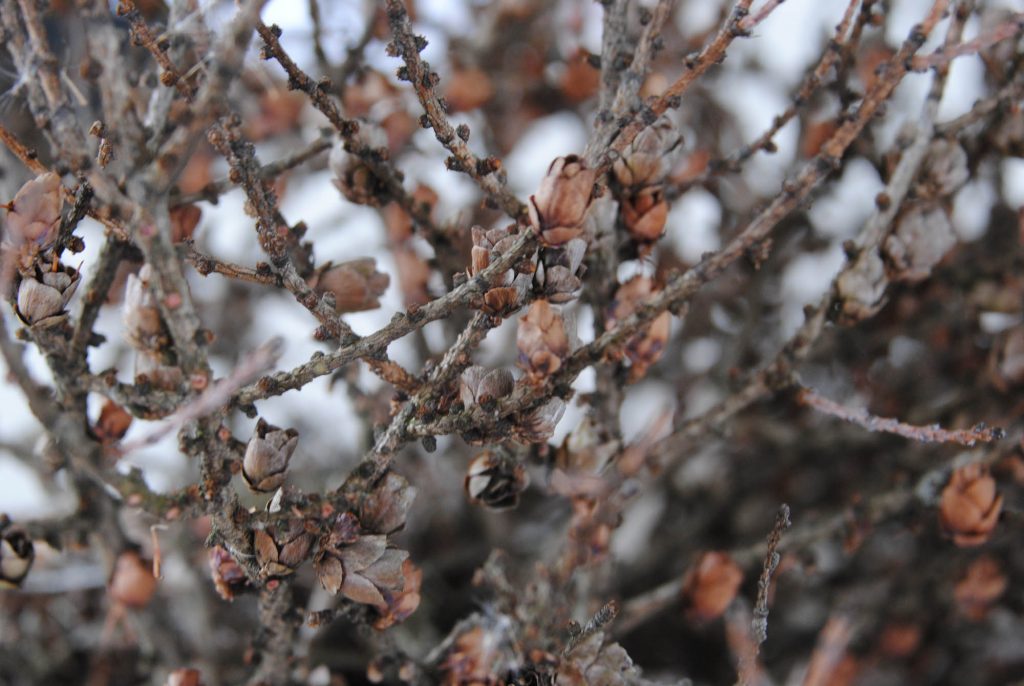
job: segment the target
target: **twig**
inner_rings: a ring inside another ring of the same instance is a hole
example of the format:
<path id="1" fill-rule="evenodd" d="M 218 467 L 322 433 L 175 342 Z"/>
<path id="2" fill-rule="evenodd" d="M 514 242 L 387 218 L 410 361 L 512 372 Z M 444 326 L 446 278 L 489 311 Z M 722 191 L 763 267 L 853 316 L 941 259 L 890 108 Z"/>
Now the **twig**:
<path id="1" fill-rule="evenodd" d="M 421 59 L 419 53 L 426 45 L 425 40 L 413 34 L 407 12 L 401 0 L 387 0 L 387 14 L 394 37 L 389 47 L 390 54 L 401 57 L 405 64 L 405 71 L 400 73 L 400 78 L 411 82 L 425 112 L 425 116 L 437 139 L 453 155 L 446 160 L 446 165 L 450 170 L 464 172 L 472 178 L 494 204 L 516 221 L 524 220 L 527 212 L 527 206 L 520 201 L 506 187 L 500 161 L 492 157 L 481 159 L 473 154 L 466 143 L 447 119 L 445 106 L 434 90 L 439 78 L 427 62 Z"/>
<path id="2" fill-rule="evenodd" d="M 750 621 L 751 639 L 746 651 L 740 655 L 737 671 L 738 675 L 737 685 L 742 686 L 749 686 L 751 675 L 758 674 L 757 663 L 761 645 L 767 640 L 767 634 L 769 610 L 768 605 L 771 579 L 777 568 L 781 558 L 777 550 L 783 532 L 791 526 L 789 505 L 781 504 L 773 529 L 769 534 L 767 549 L 758 583 L 758 589 Z"/>
<path id="3" fill-rule="evenodd" d="M 872 528 L 899 515 L 915 504 L 931 507 L 935 504 L 931 499 L 935 483 L 943 483 L 948 477 L 950 470 L 967 462 L 986 464 L 993 464 L 1014 449 L 1008 441 L 997 448 L 988 448 L 986 452 L 977 451 L 970 456 L 957 455 L 920 475 L 914 484 L 876 493 L 854 506 L 846 507 L 835 513 L 793 527 L 777 545 L 777 551 L 799 551 L 816 542 L 834 537 L 852 526 Z M 616 625 L 616 635 L 621 636 L 639 626 L 679 600 L 685 574 L 681 574 L 628 600 L 623 605 L 621 615 Z M 762 544 L 758 543 L 730 551 L 730 556 L 741 566 L 750 566 L 764 559 Z M 1014 436 L 1014 442 L 1020 437 Z"/>
<path id="4" fill-rule="evenodd" d="M 356 136 L 359 129 L 358 122 L 345 118 L 327 93 L 331 82 L 325 77 L 316 82 L 296 64 L 280 44 L 281 28 L 275 25 L 268 27 L 260 21 L 255 27 L 264 42 L 264 59 L 274 58 L 287 73 L 289 88 L 304 91 L 314 106 L 324 115 L 339 134 L 349 145 L 349 151 L 360 158 L 386 187 L 388 195 L 398 203 L 412 219 L 414 223 L 430 236 L 443 236 L 443 231 L 434 224 L 429 215 L 402 186 L 402 175 L 382 159 L 379 152 L 362 143 Z"/>
<path id="5" fill-rule="evenodd" d="M 726 157 L 709 161 L 706 168 L 700 175 L 686 180 L 683 186 L 672 186 L 668 188 L 668 198 L 676 198 L 690 188 L 705 183 L 714 174 L 739 171 L 740 165 L 760 150 L 769 151 L 773 149 L 773 138 L 809 101 L 811 96 L 822 84 L 832 68 L 840 58 L 842 50 L 855 44 L 862 28 L 868 17 L 863 14 L 859 15 L 857 24 L 851 29 L 850 25 L 860 0 L 849 0 L 844 16 L 836 27 L 835 38 L 827 44 L 825 53 L 813 70 L 805 76 L 792 102 L 785 111 L 775 117 L 770 127 L 757 138 Z"/>
<path id="6" fill-rule="evenodd" d="M 792 525 L 789 506 L 784 504 L 780 506 L 773 528 L 769 535 L 767 549 L 761 574 L 758 583 L 758 591 L 754 607 L 751 628 L 756 646 L 760 646 L 767 638 L 768 601 L 771 578 L 775 571 L 781 558 L 777 550 L 782 534 Z"/>
<path id="7" fill-rule="evenodd" d="M 861 229 L 854 242 L 858 249 L 834 278 L 829 289 L 816 305 L 806 307 L 804 322 L 770 363 L 750 377 L 741 389 L 702 415 L 683 422 L 654 449 L 656 453 L 669 459 L 668 469 L 686 453 L 685 446 L 772 392 L 790 388 L 794 382 L 793 373 L 798 363 L 806 357 L 822 333 L 838 297 L 838 285 L 845 275 L 858 268 L 858 262 L 877 250 L 898 213 L 924 160 L 933 135 L 934 124 L 945 83 L 945 71 L 940 68 L 923 107 L 921 117 L 912 142 L 904 152 L 883 193 L 888 202 L 877 203 L 873 212 Z M 952 22 L 947 40 L 956 40 L 958 23 Z"/>
<path id="8" fill-rule="evenodd" d="M 326 136 L 320 136 L 305 147 L 278 160 L 264 165 L 259 168 L 258 177 L 265 181 L 274 179 L 282 173 L 299 166 L 331 148 L 331 139 Z M 203 201 L 215 202 L 218 197 L 237 185 L 237 181 L 230 177 L 226 177 L 212 182 L 196 193 L 177 196 L 171 194 L 171 208 Z"/>
<path id="9" fill-rule="evenodd" d="M 921 442 L 930 443 L 954 443 L 970 447 L 980 442 L 987 443 L 1005 438 L 1006 432 L 1002 429 L 995 427 L 987 427 L 983 422 L 970 429 L 946 430 L 937 425 L 927 426 L 916 426 L 892 418 L 876 417 L 863 408 L 849 408 L 822 396 L 810 388 L 803 387 L 797 394 L 797 402 L 823 413 L 860 426 L 870 431 L 878 431 L 891 433 Z"/>
<path id="10" fill-rule="evenodd" d="M 279 339 L 274 339 L 243 357 L 229 376 L 216 382 L 200 395 L 180 409 L 161 426 L 145 436 L 121 445 L 116 452 L 121 455 L 126 455 L 134 451 L 155 443 L 171 432 L 179 429 L 187 423 L 205 416 L 217 410 L 227 402 L 237 389 L 267 369 L 271 368 L 280 354 L 283 342 Z"/>
<path id="11" fill-rule="evenodd" d="M 624 0 L 608 0 L 603 5 L 601 59 L 601 80 L 599 106 L 600 117 L 612 118 L 611 108 L 619 88 L 622 71 L 622 61 L 626 58 L 627 34 L 627 18 L 628 2 Z"/>
<path id="12" fill-rule="evenodd" d="M 217 126 L 212 129 L 208 137 L 212 145 L 224 156 L 245 192 L 257 216 L 257 233 L 261 246 L 270 258 L 272 267 L 288 291 L 292 293 L 296 300 L 314 315 L 331 338 L 347 342 L 355 338 L 354 332 L 338 315 L 334 308 L 322 297 L 316 294 L 298 272 L 292 254 L 297 242 L 294 232 L 290 230 L 277 205 L 276 198 L 260 175 L 259 166 L 252 144 L 242 139 L 234 127 Z"/>
<path id="13" fill-rule="evenodd" d="M 361 357 L 376 355 L 386 349 L 389 344 L 432 321 L 448 316 L 458 307 L 464 306 L 487 290 L 492 279 L 507 270 L 537 246 L 532 232 L 523 232 L 507 252 L 493 262 L 476 277 L 465 282 L 445 295 L 407 313 L 397 313 L 390 323 L 381 329 L 331 353 L 314 355 L 311 360 L 287 372 L 282 372 L 262 378 L 255 383 L 241 389 L 234 400 L 240 406 L 249 405 L 257 400 L 281 394 L 289 390 L 300 388 L 313 379 L 330 373 Z"/>
<path id="14" fill-rule="evenodd" d="M 817 642 L 806 671 L 803 686 L 827 686 L 831 683 L 836 670 L 845 654 L 853 635 L 852 623 L 849 617 L 841 614 L 837 614 L 830 617 L 819 633 Z"/>
<path id="15" fill-rule="evenodd" d="M 392 455 L 409 439 L 407 432 L 413 419 L 421 409 L 436 405 L 451 383 L 471 362 L 470 352 L 482 341 L 490 329 L 500 323 L 500 319 L 478 311 L 470 323 L 436 366 L 428 373 L 420 391 L 404 405 L 375 443 L 372 452 L 364 459 L 364 463 L 372 463 L 376 474 L 382 474 L 388 467 Z M 361 474 L 359 478 L 365 478 L 365 474 Z"/>
<path id="16" fill-rule="evenodd" d="M 1016 13 L 1010 18 L 992 30 L 973 39 L 962 43 L 941 48 L 930 55 L 913 57 L 912 71 L 923 72 L 931 68 L 948 65 L 955 58 L 977 53 L 1002 41 L 1020 35 L 1024 30 L 1024 13 Z"/>
<path id="17" fill-rule="evenodd" d="M 322 40 L 323 28 L 318 0 L 308 0 L 308 6 L 312 27 L 313 51 L 319 68 L 322 73 L 327 74 L 331 72 L 331 66 L 323 47 Z"/>

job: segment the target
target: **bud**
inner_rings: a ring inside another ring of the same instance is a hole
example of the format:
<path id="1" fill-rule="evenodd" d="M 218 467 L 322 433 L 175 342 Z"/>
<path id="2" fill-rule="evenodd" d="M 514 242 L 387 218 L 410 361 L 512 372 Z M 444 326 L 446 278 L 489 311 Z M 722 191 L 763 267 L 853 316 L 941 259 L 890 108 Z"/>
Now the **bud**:
<path id="1" fill-rule="evenodd" d="M 372 258 L 362 258 L 337 264 L 327 263 L 317 270 L 310 279 L 309 284 L 317 293 L 333 295 L 335 308 L 338 314 L 375 309 L 380 306 L 379 298 L 388 288 L 390 280 L 389 275 L 376 271 L 376 261 Z"/>
<path id="2" fill-rule="evenodd" d="M 669 117 L 662 116 L 652 125 L 642 130 L 614 163 L 612 168 L 616 181 L 624 188 L 637 188 L 659 184 L 663 181 L 670 171 L 681 148 L 682 138 Z"/>
<path id="3" fill-rule="evenodd" d="M 14 588 L 20 585 L 28 574 L 34 560 L 34 545 L 24 530 L 17 526 L 11 524 L 10 519 L 5 515 L 0 515 L 0 588 Z"/>
<path id="4" fill-rule="evenodd" d="M 645 188 L 637 193 L 623 198 L 621 202 L 621 208 L 623 223 L 635 241 L 649 243 L 657 241 L 663 235 L 668 213 L 668 204 L 664 199 L 664 194 L 659 186 Z"/>
<path id="5" fill-rule="evenodd" d="M 670 332 L 671 316 L 667 311 L 661 313 L 649 324 L 627 342 L 625 352 L 631 363 L 629 379 L 635 381 L 643 377 L 647 371 L 662 355 Z M 652 279 L 645 276 L 637 275 L 618 288 L 611 302 L 605 325 L 607 330 L 613 329 L 619 322 L 635 312 L 638 307 L 651 299 L 657 293 Z"/>
<path id="6" fill-rule="evenodd" d="M 883 252 L 890 266 L 889 275 L 894 280 L 916 283 L 929 277 L 933 269 L 957 243 L 957 237 L 948 213 L 944 208 L 937 206 L 923 207 L 917 206 L 902 214 L 896 221 L 896 228 L 886 239 L 883 246 Z"/>
<path id="7" fill-rule="evenodd" d="M 688 613 L 695 619 L 702 621 L 710 621 L 722 615 L 735 597 L 742 582 L 743 572 L 727 553 L 719 552 L 706 552 L 700 556 L 697 562 L 684 578 L 683 591 Z"/>
<path id="8" fill-rule="evenodd" d="M 285 474 L 289 461 L 297 446 L 298 432 L 293 429 L 282 430 L 260 419 L 257 424 L 255 433 L 248 443 L 243 461 L 242 474 L 248 486 L 253 490 L 263 492 L 275 490 L 284 482 Z"/>
<path id="9" fill-rule="evenodd" d="M 263 578 L 289 576 L 306 559 L 313 542 L 313 536 L 306 531 L 303 520 L 293 519 L 282 525 L 272 527 L 266 530 L 258 529 L 253 533 L 253 544 L 260 567 L 260 573 Z"/>
<path id="10" fill-rule="evenodd" d="M 108 593 L 113 600 L 122 605 L 133 608 L 141 608 L 147 605 L 156 590 L 157 581 L 152 572 L 151 564 L 143 560 L 137 552 L 129 550 L 120 554 L 116 560 L 113 573 L 108 586 Z"/>
<path id="11" fill-rule="evenodd" d="M 16 312 L 21 320 L 30 326 L 38 325 L 51 326 L 64 320 L 65 314 L 64 309 L 77 288 L 80 280 L 80 275 L 75 268 L 60 266 L 57 271 L 41 271 L 37 269 L 35 277 L 24 277 L 18 287 Z"/>
<path id="12" fill-rule="evenodd" d="M 469 408 L 478 405 L 485 408 L 492 406 L 499 399 L 511 394 L 514 387 L 514 379 L 507 369 L 488 370 L 479 366 L 471 366 L 464 371 L 460 378 L 460 398 L 465 408 Z"/>
<path id="13" fill-rule="evenodd" d="M 531 305 L 526 315 L 521 318 L 517 336 L 517 345 L 519 352 L 519 365 L 526 371 L 529 378 L 535 382 L 557 371 L 561 365 L 561 361 L 569 352 L 569 341 L 561 314 L 550 306 L 547 300 L 536 300 Z"/>
<path id="14" fill-rule="evenodd" d="M 41 250 L 50 247 L 56 240 L 59 228 L 60 213 L 63 205 L 63 197 L 60 177 L 55 173 L 47 172 L 25 183 L 16 194 L 5 222 L 6 232 L 14 244 L 35 243 Z"/>
<path id="15" fill-rule="evenodd" d="M 558 158 L 553 161 L 536 195 L 531 196 L 529 210 L 531 223 L 548 245 L 559 245 L 579 236 L 582 231 L 582 225 L 590 206 L 593 187 L 596 176 L 594 170 L 586 169 L 582 160 L 574 155 Z"/>
<path id="16" fill-rule="evenodd" d="M 387 186 L 360 157 L 349 152 L 345 148 L 346 143 L 339 141 L 332 150 L 329 157 L 329 165 L 335 176 L 333 182 L 344 197 L 356 204 L 374 206 L 381 206 L 389 199 Z M 374 151 L 386 148 L 388 143 L 386 133 L 379 126 L 361 120 L 357 140 L 351 143 L 367 147 Z"/>
<path id="17" fill-rule="evenodd" d="M 167 345 L 169 338 L 163 323 L 155 295 L 151 292 L 150 285 L 152 274 L 152 267 L 148 264 L 144 264 L 137 274 L 128 274 L 126 278 L 124 299 L 122 306 L 122 322 L 125 328 L 125 336 L 129 343 L 139 351 L 154 351 L 159 350 Z"/>
<path id="18" fill-rule="evenodd" d="M 944 532 L 951 537 L 956 545 L 962 547 L 970 547 L 980 545 L 988 540 L 999 518 L 1003 497 L 997 493 L 995 480 L 989 473 L 987 467 L 977 463 L 972 463 L 955 470 L 942 492 L 939 507 L 940 523 Z"/>
<path id="19" fill-rule="evenodd" d="M 527 488 L 529 481 L 524 465 L 508 455 L 489 451 L 485 451 L 474 458 L 469 464 L 464 481 L 464 489 L 471 502 L 496 510 L 512 508 L 518 504 L 520 494 Z"/>

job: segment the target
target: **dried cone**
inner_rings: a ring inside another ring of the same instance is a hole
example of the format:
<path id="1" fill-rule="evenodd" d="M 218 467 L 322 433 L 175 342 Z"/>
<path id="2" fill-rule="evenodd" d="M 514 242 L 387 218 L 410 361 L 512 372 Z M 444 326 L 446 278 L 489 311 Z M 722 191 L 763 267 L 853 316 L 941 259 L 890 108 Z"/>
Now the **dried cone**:
<path id="1" fill-rule="evenodd" d="M 329 157 L 329 165 L 335 176 L 333 182 L 343 196 L 353 203 L 377 207 L 385 204 L 390 198 L 386 183 L 376 176 L 369 166 L 358 156 L 347 151 L 345 145 L 362 145 L 368 148 L 375 154 L 382 150 L 386 151 L 388 141 L 386 132 L 378 126 L 367 122 L 360 122 L 359 139 L 351 144 L 339 141 L 332 150 Z"/>
<path id="2" fill-rule="evenodd" d="M 585 269 L 582 263 L 587 247 L 586 241 L 579 239 L 569 240 L 562 248 L 549 248 L 541 251 L 536 267 L 533 280 L 535 288 L 551 303 L 560 304 L 572 301 L 583 284 L 579 277 Z"/>
<path id="3" fill-rule="evenodd" d="M 6 515 L 0 515 L 0 588 L 13 588 L 19 586 L 28 574 L 34 560 L 35 551 L 32 541 L 25 532 L 19 527 L 12 525 Z"/>
<path id="4" fill-rule="evenodd" d="M 491 288 L 484 293 L 482 310 L 489 314 L 503 315 L 511 312 L 518 308 L 530 289 L 531 279 L 528 273 L 517 274 L 516 270 L 511 268 L 491 279 Z M 508 228 L 486 230 L 475 225 L 472 229 L 473 246 L 471 250 L 471 263 L 469 271 L 471 276 L 476 276 L 490 264 L 491 260 L 510 249 L 515 241 L 516 235 Z M 517 267 L 525 271 L 527 264 L 525 260 Z"/>
<path id="5" fill-rule="evenodd" d="M 947 535 L 951 536 L 956 545 L 962 547 L 978 546 L 988 540 L 999 518 L 1003 499 L 997 492 L 995 479 L 989 474 L 986 466 L 976 463 L 972 463 L 955 470 L 942 493 L 939 506 L 939 517 L 942 528 Z"/>
<path id="6" fill-rule="evenodd" d="M 569 353 L 569 341 L 562 316 L 545 300 L 536 300 L 531 305 L 526 315 L 520 319 L 517 337 L 517 345 L 519 353 L 519 364 L 527 373 L 530 380 L 537 382 L 554 373 L 561 367 L 561 362 Z"/>
<path id="7" fill-rule="evenodd" d="M 958 581 L 954 589 L 954 596 L 959 612 L 974 622 L 983 620 L 992 606 L 1006 591 L 1008 584 L 1007 578 L 998 560 L 990 556 L 984 556 L 971 563 L 962 579 Z"/>
<path id="8" fill-rule="evenodd" d="M 556 397 L 519 419 L 520 423 L 516 428 L 513 438 L 521 442 L 532 443 L 539 443 L 547 441 L 552 436 L 556 426 L 563 416 L 566 406 L 564 401 Z"/>
<path id="9" fill-rule="evenodd" d="M 392 534 L 404 527 L 409 509 L 416 496 L 416 491 L 403 476 L 390 470 L 382 479 L 378 480 L 371 490 L 360 497 L 357 505 L 358 519 L 352 516 L 351 527 L 352 534 L 344 542 L 353 542 L 359 529 L 380 534 Z"/>
<path id="10" fill-rule="evenodd" d="M 889 281 L 886 275 L 884 263 L 878 253 L 873 250 L 860 254 L 850 269 L 842 271 L 836 280 L 836 292 L 840 305 L 837 320 L 841 325 L 850 326 L 870 317 L 877 313 L 885 305 L 885 294 Z"/>
<path id="11" fill-rule="evenodd" d="M 583 229 L 583 223 L 590 206 L 593 187 L 596 175 L 594 170 L 587 169 L 579 156 L 558 157 L 553 161 L 537 193 L 530 198 L 529 212 L 532 225 L 540 234 L 543 241 L 550 245 L 559 245 L 579 236 Z"/>
<path id="12" fill-rule="evenodd" d="M 511 394 L 514 387 L 514 379 L 507 369 L 488 370 L 479 366 L 471 366 L 464 371 L 460 378 L 460 398 L 465 408 L 469 408 L 479 405 L 485 408 L 493 407 L 497 400 Z"/>
<path id="13" fill-rule="evenodd" d="M 490 264 L 492 254 L 496 256 L 510 249 L 516 238 L 516 234 L 511 233 L 508 228 L 501 228 L 486 230 L 479 226 L 473 226 L 471 230 L 472 241 L 470 274 L 476 276 Z M 495 284 L 504 284 L 510 282 L 514 276 L 514 272 L 510 268 Z"/>
<path id="14" fill-rule="evenodd" d="M 648 368 L 660 359 L 668 340 L 670 330 L 671 316 L 667 311 L 661 313 L 635 336 L 627 342 L 625 352 L 631 363 L 629 379 L 635 381 L 643 377 L 647 372 Z M 621 321 L 633 313 L 641 305 L 653 298 L 656 294 L 653 280 L 645 276 L 637 275 L 619 287 L 611 303 L 605 325 L 606 330 L 611 330 Z"/>
<path id="15" fill-rule="evenodd" d="M 138 350 L 146 352 L 157 351 L 166 345 L 169 339 L 161 317 L 156 298 L 150 289 L 150 281 L 152 277 L 152 267 L 148 264 L 144 264 L 137 274 L 127 274 L 122 310 L 122 321 L 125 328 L 125 336 L 129 343 Z"/>
<path id="16" fill-rule="evenodd" d="M 122 605 L 133 608 L 141 608 L 147 605 L 156 590 L 157 580 L 153 575 L 151 563 L 142 559 L 136 551 L 125 551 L 119 555 L 115 563 L 114 570 L 108 586 L 108 593 L 113 600 Z"/>
<path id="17" fill-rule="evenodd" d="M 218 595 L 225 600 L 232 601 L 237 593 L 241 591 L 247 584 L 247 579 L 245 573 L 227 550 L 220 546 L 214 546 L 209 553 L 209 562 L 212 580 Z"/>
<path id="18" fill-rule="evenodd" d="M 698 560 L 696 564 L 686 575 L 683 585 L 683 593 L 689 615 L 700 621 L 709 621 L 722 615 L 736 596 L 743 578 L 743 572 L 727 553 L 720 552 L 705 552 Z"/>
<path id="19" fill-rule="evenodd" d="M 395 596 L 404 589 L 403 565 L 408 557 L 408 552 L 387 547 L 386 535 L 369 535 L 360 537 L 350 544 L 325 548 L 315 562 L 316 575 L 324 589 L 333 594 L 340 594 L 358 603 L 374 606 L 384 614 L 388 613 L 389 605 L 386 596 Z"/>
<path id="20" fill-rule="evenodd" d="M 248 443 L 243 461 L 242 474 L 248 486 L 255 491 L 264 492 L 276 490 L 284 482 L 286 470 L 297 445 L 298 433 L 293 429 L 282 430 L 260 419 L 257 424 L 255 433 Z"/>
<path id="21" fill-rule="evenodd" d="M 285 526 L 264 530 L 256 530 L 253 535 L 253 544 L 260 567 L 260 573 L 264 578 L 289 576 L 306 559 L 313 542 L 313 536 L 306 531 L 302 520 L 291 520 Z"/>
<path id="22" fill-rule="evenodd" d="M 16 245 L 27 243 L 33 243 L 41 250 L 48 248 L 56 241 L 63 199 L 60 177 L 55 173 L 47 172 L 24 184 L 16 194 L 5 222 L 5 235 Z"/>
<path id="23" fill-rule="evenodd" d="M 402 564 L 402 575 L 405 582 L 399 592 L 384 594 L 387 602 L 387 608 L 373 624 L 374 628 L 382 630 L 403 621 L 413 614 L 421 602 L 422 571 L 408 558 Z"/>
<path id="24" fill-rule="evenodd" d="M 122 407 L 111 401 L 107 400 L 103 406 L 93 431 L 101 442 L 110 442 L 120 440 L 125 435 L 133 420 L 132 416 Z"/>
<path id="25" fill-rule="evenodd" d="M 29 326 L 39 325 L 45 327 L 62 322 L 65 317 L 65 308 L 78 287 L 81 275 L 74 268 L 61 266 L 55 271 L 49 269 L 43 270 L 37 269 L 34 277 L 24 277 L 18 286 L 16 312 L 21 320 Z"/>
<path id="26" fill-rule="evenodd" d="M 520 661 L 503 629 L 503 624 L 489 621 L 485 618 L 475 617 L 475 625 L 460 632 L 440 665 L 443 686 L 496 686 L 505 683 L 494 675 L 510 673 Z M 502 617 L 498 620 L 510 621 L 507 617 Z"/>
<path id="27" fill-rule="evenodd" d="M 622 187 L 636 189 L 662 183 L 671 170 L 683 139 L 669 117 L 662 116 L 653 124 L 640 132 L 613 165 L 614 180 Z"/>
<path id="28" fill-rule="evenodd" d="M 523 464 L 506 455 L 486 451 L 477 456 L 470 462 L 464 481 L 464 488 L 471 502 L 496 510 L 512 508 L 518 504 L 520 494 L 528 487 L 529 479 Z"/>
<path id="29" fill-rule="evenodd" d="M 896 221 L 896 228 L 885 240 L 883 250 L 889 265 L 889 275 L 892 280 L 916 283 L 929 277 L 933 269 L 957 243 L 957 237 L 948 212 L 940 206 L 924 207 L 918 206 L 902 214 Z"/>
<path id="30" fill-rule="evenodd" d="M 389 275 L 376 271 L 376 261 L 372 258 L 362 258 L 334 265 L 329 262 L 317 270 L 309 281 L 310 287 L 321 294 L 331 294 L 334 299 L 334 305 L 338 314 L 375 309 L 380 306 L 379 298 L 389 286 L 390 280 Z"/>
<path id="31" fill-rule="evenodd" d="M 190 204 L 172 208 L 169 213 L 171 229 L 171 239 L 173 243 L 179 243 L 191 238 L 202 216 L 202 210 L 196 205 Z"/>
<path id="32" fill-rule="evenodd" d="M 653 186 L 644 189 L 623 199 L 621 203 L 621 211 L 624 224 L 632 237 L 638 242 L 649 243 L 657 241 L 664 232 L 669 208 L 660 186 Z"/>
<path id="33" fill-rule="evenodd" d="M 607 643 L 604 631 L 597 631 L 579 642 L 568 655 L 563 657 L 558 667 L 558 686 L 589 686 L 597 684 L 609 686 L 624 686 L 628 684 L 643 683 L 639 670 L 634 664 L 625 649 L 617 643 Z"/>
<path id="34" fill-rule="evenodd" d="M 925 160 L 921 167 L 923 171 L 922 177 L 915 189 L 916 196 L 920 198 L 944 198 L 953 194 L 969 180 L 970 176 L 967 153 L 956 140 L 939 139 L 932 142 Z"/>

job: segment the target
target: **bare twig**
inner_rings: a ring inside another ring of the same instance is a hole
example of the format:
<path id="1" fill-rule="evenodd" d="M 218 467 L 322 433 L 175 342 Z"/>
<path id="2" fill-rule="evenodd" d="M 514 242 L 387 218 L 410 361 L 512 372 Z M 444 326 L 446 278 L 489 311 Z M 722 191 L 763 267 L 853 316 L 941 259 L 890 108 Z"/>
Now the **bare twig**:
<path id="1" fill-rule="evenodd" d="M 954 443 L 971 447 L 980 442 L 987 443 L 1005 438 L 1006 432 L 1002 429 L 995 427 L 989 427 L 981 423 L 970 429 L 946 430 L 937 425 L 927 426 L 917 426 L 905 423 L 893 418 L 878 417 L 871 414 L 864 408 L 850 408 L 822 396 L 813 390 L 805 387 L 800 389 L 797 395 L 797 402 L 823 413 L 860 426 L 870 431 L 879 431 L 898 435 L 921 442 L 934 443 Z"/>
<path id="2" fill-rule="evenodd" d="M 516 221 L 525 219 L 527 206 L 517 199 L 506 187 L 500 161 L 495 158 L 480 159 L 471 152 L 467 144 L 448 120 L 444 105 L 434 89 L 439 77 L 419 55 L 426 42 L 413 34 L 407 12 L 401 0 L 387 0 L 387 14 L 395 38 L 389 47 L 393 54 L 402 58 L 405 63 L 403 78 L 411 83 L 424 109 L 426 119 L 441 144 L 453 154 L 445 163 L 449 169 L 466 173 L 478 184 L 494 204 Z"/>

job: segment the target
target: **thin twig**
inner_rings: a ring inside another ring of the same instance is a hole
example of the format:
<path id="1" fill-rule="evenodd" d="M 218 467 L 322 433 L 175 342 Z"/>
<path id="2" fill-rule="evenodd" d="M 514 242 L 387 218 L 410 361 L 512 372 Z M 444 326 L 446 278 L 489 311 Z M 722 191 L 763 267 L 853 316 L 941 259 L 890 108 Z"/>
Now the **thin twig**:
<path id="1" fill-rule="evenodd" d="M 950 430 L 944 429 L 937 425 L 925 426 L 918 426 L 906 423 L 893 418 L 878 417 L 871 414 L 864 408 L 850 408 L 822 396 L 814 390 L 804 387 L 797 393 L 797 402 L 823 413 L 860 426 L 870 431 L 877 431 L 896 434 L 916 441 L 928 443 L 954 443 L 971 447 L 979 442 L 986 443 L 1006 438 L 1006 431 L 980 423 L 970 429 Z"/>
<path id="2" fill-rule="evenodd" d="M 437 139 L 452 155 L 446 162 L 447 168 L 468 174 L 494 203 L 513 219 L 519 221 L 526 217 L 527 206 L 516 198 L 506 186 L 500 161 L 495 158 L 480 159 L 473 154 L 465 141 L 448 121 L 445 106 L 434 90 L 439 78 L 427 62 L 421 59 L 419 53 L 425 46 L 425 41 L 413 34 L 408 14 L 401 0 L 387 0 L 387 12 L 394 39 L 389 47 L 393 54 L 402 58 L 405 64 L 404 79 L 411 82 L 425 112 L 425 116 Z"/>

